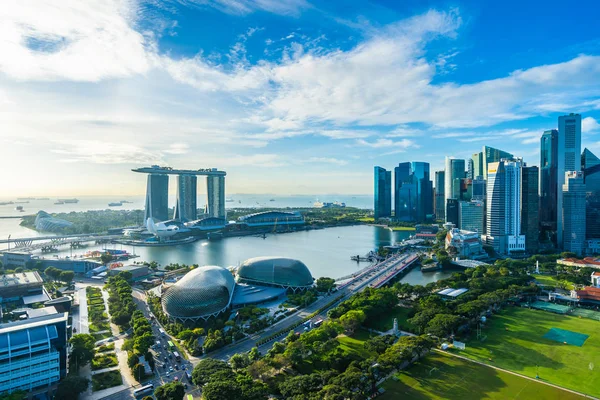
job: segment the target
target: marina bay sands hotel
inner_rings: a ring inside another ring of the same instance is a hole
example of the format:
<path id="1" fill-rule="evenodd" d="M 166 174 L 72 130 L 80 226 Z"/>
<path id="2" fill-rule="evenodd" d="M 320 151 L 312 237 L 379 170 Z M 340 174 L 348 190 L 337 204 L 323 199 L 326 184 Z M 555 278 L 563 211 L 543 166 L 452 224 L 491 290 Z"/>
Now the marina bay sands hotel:
<path id="1" fill-rule="evenodd" d="M 157 222 L 173 219 L 185 222 L 197 220 L 197 175 L 206 176 L 207 190 L 207 211 L 209 217 L 225 218 L 225 171 L 220 171 L 215 168 L 192 170 L 182 170 L 154 165 L 153 166 L 134 169 L 131 171 L 148 174 L 145 207 L 145 219 L 150 218 Z M 168 197 L 169 175 L 177 175 L 177 193 L 175 210 L 173 218 L 169 218 Z"/>

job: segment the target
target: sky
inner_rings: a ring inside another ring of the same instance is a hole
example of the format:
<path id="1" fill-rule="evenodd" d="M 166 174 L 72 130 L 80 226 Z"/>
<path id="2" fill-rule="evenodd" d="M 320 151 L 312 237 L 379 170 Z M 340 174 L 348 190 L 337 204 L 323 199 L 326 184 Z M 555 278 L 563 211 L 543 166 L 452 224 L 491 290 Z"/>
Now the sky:
<path id="1" fill-rule="evenodd" d="M 582 146 L 600 154 L 600 30 L 596 27 L 600 8 L 596 1 L 580 1 L 568 8 L 561 1 L 408 1 L 214 0 L 111 0 L 95 1 L 10 0 L 0 8 L 0 196 L 144 194 L 145 178 L 130 169 L 155 164 L 189 169 L 218 168 L 227 171 L 227 193 L 322 194 L 372 194 L 374 165 L 390 168 L 403 161 L 429 161 L 432 171 L 443 169 L 445 155 L 466 159 L 486 144 L 512 153 L 534 166 L 539 163 L 539 139 L 543 131 L 557 127 L 557 116 L 573 112 L 582 114 Z"/>

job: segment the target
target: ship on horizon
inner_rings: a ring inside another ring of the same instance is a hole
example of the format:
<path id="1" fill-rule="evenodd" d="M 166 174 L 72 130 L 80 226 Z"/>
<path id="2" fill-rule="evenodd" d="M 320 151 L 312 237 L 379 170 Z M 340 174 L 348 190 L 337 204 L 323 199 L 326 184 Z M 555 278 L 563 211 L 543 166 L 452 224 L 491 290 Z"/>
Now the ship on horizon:
<path id="1" fill-rule="evenodd" d="M 54 204 L 60 204 L 62 201 L 62 203 L 67 204 L 78 203 L 79 201 L 79 200 L 75 198 L 70 198 L 72 199 L 58 199 L 58 202 Z"/>

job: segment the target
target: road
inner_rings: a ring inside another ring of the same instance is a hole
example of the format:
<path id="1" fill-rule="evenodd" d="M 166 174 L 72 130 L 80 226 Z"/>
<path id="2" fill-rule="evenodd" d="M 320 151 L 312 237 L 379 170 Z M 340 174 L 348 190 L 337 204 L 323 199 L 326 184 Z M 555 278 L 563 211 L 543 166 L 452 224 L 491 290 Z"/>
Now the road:
<path id="1" fill-rule="evenodd" d="M 411 253 L 396 255 L 378 264 L 367 268 L 351 280 L 339 286 L 338 290 L 322 297 L 297 313 L 282 320 L 260 333 L 234 344 L 225 347 L 200 358 L 193 357 L 191 362 L 182 358 L 180 364 L 168 356 L 172 354 L 166 345 L 169 340 L 174 341 L 167 333 L 163 338 L 159 332 L 160 326 L 156 320 L 152 322 L 153 333 L 156 338 L 160 338 L 160 348 L 153 349 L 156 364 L 155 379 L 144 384 L 153 383 L 155 388 L 165 383 L 172 381 L 177 377 L 179 381 L 184 382 L 188 386 L 185 392 L 197 396 L 201 391 L 185 378 L 183 368 L 190 372 L 200 359 L 206 357 L 227 361 L 233 354 L 246 352 L 257 346 L 263 354 L 271 348 L 276 339 L 262 345 L 256 346 L 258 342 L 279 331 L 287 332 L 295 325 L 302 321 L 309 315 L 325 306 L 333 300 L 339 298 L 335 303 L 320 312 L 313 320 L 326 319 L 329 310 L 356 293 L 361 291 L 377 282 L 377 279 L 410 257 Z M 149 320 L 150 314 L 143 292 L 134 289 L 133 293 L 136 304 Z M 133 391 L 143 385 L 139 385 L 106 397 L 104 399 L 115 400 L 133 399 Z M 304 326 L 300 325 L 293 330 L 299 334 L 304 330 Z M 177 364 L 179 370 L 174 369 Z M 166 367 L 161 367 L 164 362 Z M 286 333 L 281 336 L 285 337 Z"/>

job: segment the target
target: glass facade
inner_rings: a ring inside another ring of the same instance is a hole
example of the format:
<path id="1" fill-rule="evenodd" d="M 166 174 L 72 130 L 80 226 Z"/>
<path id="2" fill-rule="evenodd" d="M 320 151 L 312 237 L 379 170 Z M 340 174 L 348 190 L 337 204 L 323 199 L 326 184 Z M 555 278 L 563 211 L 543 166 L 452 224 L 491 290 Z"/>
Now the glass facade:
<path id="1" fill-rule="evenodd" d="M 564 230 L 563 223 L 563 192 L 562 188 L 565 181 L 566 172 L 573 171 L 581 171 L 581 116 L 577 113 L 558 117 L 557 159 L 557 213 L 556 222 L 557 244 L 560 246 L 563 242 L 563 234 Z"/>
<path id="2" fill-rule="evenodd" d="M 446 156 L 445 165 L 445 195 L 446 205 L 448 199 L 460 199 L 460 195 L 461 179 L 465 179 L 465 160 L 461 159 L 453 159 Z M 451 222 L 446 219 L 447 222 Z"/>
<path id="3" fill-rule="evenodd" d="M 482 201 L 477 201 L 460 201 L 458 204 L 459 208 L 458 217 L 458 228 L 465 231 L 476 232 L 483 236 L 484 232 L 484 205 Z"/>
<path id="4" fill-rule="evenodd" d="M 586 148 L 582 154 L 582 169 L 584 172 L 584 177 L 586 188 L 586 239 L 600 239 L 600 159 Z"/>
<path id="5" fill-rule="evenodd" d="M 175 209 L 174 218 L 184 222 L 196 220 L 197 218 L 197 176 L 193 175 L 179 175 L 178 178 L 177 197 Z"/>
<path id="6" fill-rule="evenodd" d="M 538 250 L 539 236 L 539 195 L 538 191 L 539 183 L 539 168 L 536 166 L 524 166 L 522 169 L 522 191 L 521 232 L 525 235 L 526 241 L 526 251 L 531 254 L 535 254 Z"/>
<path id="7" fill-rule="evenodd" d="M 458 227 L 459 223 L 459 200 L 450 198 L 452 199 L 446 199 L 446 221 L 455 225 L 455 227 Z"/>
<path id="8" fill-rule="evenodd" d="M 207 198 L 208 216 L 219 218 L 226 218 L 225 207 L 225 176 L 207 176 L 206 180 L 207 182 Z"/>
<path id="9" fill-rule="evenodd" d="M 392 200 L 391 187 L 391 172 L 379 166 L 374 166 L 374 218 L 376 219 L 386 217 L 391 217 L 391 204 Z"/>
<path id="10" fill-rule="evenodd" d="M 169 179 L 168 175 L 158 174 L 154 174 L 150 173 L 147 178 L 147 187 L 145 209 L 145 221 L 149 218 L 153 218 L 155 222 L 165 221 L 169 219 L 168 212 L 168 189 Z"/>
<path id="11" fill-rule="evenodd" d="M 584 181 L 583 173 L 579 171 L 570 171 L 565 173 L 565 182 L 562 187 L 563 197 L 563 241 L 562 245 L 564 250 L 573 252 L 579 255 L 583 255 L 585 247 L 586 221 L 586 214 L 585 210 L 586 204 L 586 187 Z"/>
<path id="12" fill-rule="evenodd" d="M 428 162 L 412 162 L 411 165 L 413 183 L 415 183 L 417 188 L 417 198 L 416 221 L 423 222 L 431 218 L 433 213 L 433 182 L 431 181 L 430 166 Z"/>
<path id="13" fill-rule="evenodd" d="M 28 320 L 5 324 L 0 329 L 0 393 L 10 393 L 21 390 L 27 392 L 41 387 L 53 385 L 66 376 L 67 366 L 67 313 L 58 313 L 52 308 L 54 313 L 38 317 L 33 317 Z"/>
<path id="14" fill-rule="evenodd" d="M 539 215 L 540 223 L 542 227 L 551 231 L 556 231 L 557 205 L 557 181 L 558 183 L 557 173 L 558 131 L 554 129 L 543 132 L 540 142 L 540 171 L 539 188 L 540 202 Z"/>
<path id="15" fill-rule="evenodd" d="M 494 162 L 498 162 L 502 159 L 512 159 L 514 156 L 510 153 L 494 148 L 487 146 L 483 146 L 482 153 L 483 167 L 482 165 L 484 179 L 487 179 L 487 175 L 488 165 Z"/>
<path id="16" fill-rule="evenodd" d="M 445 171 L 435 171 L 435 209 L 436 219 L 444 219 L 445 215 L 445 207 L 444 203 L 445 189 Z"/>
<path id="17" fill-rule="evenodd" d="M 406 183 L 412 183 L 411 174 L 411 166 L 410 162 L 399 163 L 399 165 L 394 168 L 394 212 L 395 218 L 399 218 L 400 214 L 404 212 L 403 208 L 404 208 L 403 202 L 401 199 L 401 193 L 400 193 L 402 186 Z"/>
<path id="18" fill-rule="evenodd" d="M 503 160 L 499 162 L 488 164 L 487 194 L 488 198 L 487 204 L 486 235 L 486 240 L 499 254 L 509 254 L 513 252 L 525 250 L 525 236 L 521 234 L 521 196 L 522 162 L 519 158 L 514 160 Z"/>

